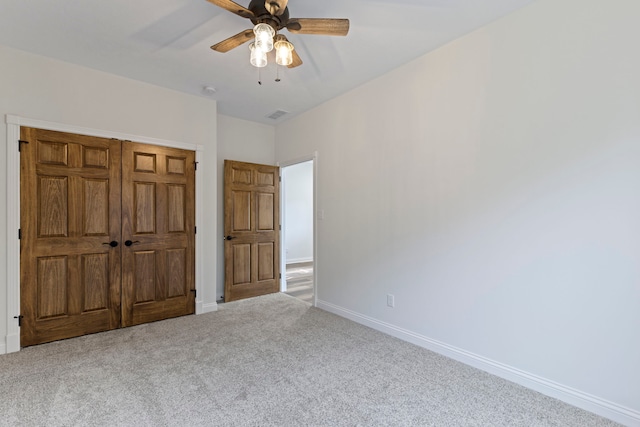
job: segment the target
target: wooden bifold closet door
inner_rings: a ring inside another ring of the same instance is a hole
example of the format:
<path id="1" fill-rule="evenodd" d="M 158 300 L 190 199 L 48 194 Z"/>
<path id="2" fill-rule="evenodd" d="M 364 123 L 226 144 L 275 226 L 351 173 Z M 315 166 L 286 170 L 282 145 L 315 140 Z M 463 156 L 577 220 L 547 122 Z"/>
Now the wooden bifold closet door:
<path id="1" fill-rule="evenodd" d="M 195 307 L 195 208 L 194 152 L 189 151 L 23 127 L 21 133 L 21 176 L 21 327 L 21 346 L 27 346 L 192 313 Z"/>

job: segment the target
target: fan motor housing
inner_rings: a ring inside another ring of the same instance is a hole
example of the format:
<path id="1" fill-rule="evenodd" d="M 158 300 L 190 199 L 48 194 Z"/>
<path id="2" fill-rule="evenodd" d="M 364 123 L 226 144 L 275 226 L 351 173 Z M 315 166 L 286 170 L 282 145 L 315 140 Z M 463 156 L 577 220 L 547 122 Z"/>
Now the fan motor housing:
<path id="1" fill-rule="evenodd" d="M 259 23 L 267 23 L 277 31 L 285 27 L 289 19 L 289 12 L 288 7 L 285 7 L 284 12 L 279 16 L 271 14 L 266 8 L 264 0 L 252 0 L 247 8 L 249 10 L 254 14 L 254 18 L 251 18 L 252 23 L 255 25 Z"/>

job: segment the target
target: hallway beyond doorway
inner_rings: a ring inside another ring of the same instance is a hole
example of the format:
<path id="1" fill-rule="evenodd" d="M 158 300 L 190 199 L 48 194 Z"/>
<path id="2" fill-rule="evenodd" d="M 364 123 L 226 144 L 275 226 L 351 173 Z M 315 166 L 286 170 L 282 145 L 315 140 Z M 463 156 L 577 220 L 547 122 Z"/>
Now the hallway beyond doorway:
<path id="1" fill-rule="evenodd" d="M 304 262 L 302 263 L 294 263 L 286 265 L 286 273 L 287 291 L 284 293 L 302 300 L 313 305 L 314 286 L 313 279 L 313 262 Z"/>

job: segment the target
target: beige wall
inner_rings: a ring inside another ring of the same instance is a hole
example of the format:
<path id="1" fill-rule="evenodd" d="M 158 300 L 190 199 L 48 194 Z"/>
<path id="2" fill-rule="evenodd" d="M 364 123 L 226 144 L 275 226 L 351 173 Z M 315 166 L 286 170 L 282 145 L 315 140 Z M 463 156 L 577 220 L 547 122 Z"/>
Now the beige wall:
<path id="1" fill-rule="evenodd" d="M 541 0 L 283 124 L 276 128 L 276 162 L 318 151 L 318 209 L 326 213 L 318 225 L 318 297 L 320 306 L 593 410 L 626 421 L 640 422 L 640 309 L 640 56 L 638 52 L 640 4 L 637 0 Z M 386 307 L 387 294 L 395 295 L 395 308 Z"/>
<path id="2" fill-rule="evenodd" d="M 217 110 L 215 101 L 188 95 L 43 57 L 30 54 L 0 46 L 0 135 L 0 146 L 7 149 L 16 149 L 14 142 L 7 144 L 5 118 L 6 114 L 82 127 L 200 145 L 204 146 L 204 158 L 198 172 L 204 174 L 205 187 L 204 216 L 213 219 L 213 225 L 217 214 L 216 198 L 217 162 Z M 4 155 L 0 165 L 0 198 L 5 206 L 0 211 L 0 258 L 0 353 L 4 352 L 7 321 L 13 314 L 7 313 L 6 252 L 7 237 L 15 238 L 16 230 L 11 230 L 8 237 L 6 227 L 6 164 Z M 210 278 L 215 277 L 216 246 L 205 246 L 204 259 L 213 261 L 203 265 L 203 276 Z M 204 304 L 215 303 L 215 286 L 212 280 L 204 280 Z M 202 228 L 202 238 L 213 242 L 216 231 L 214 225 Z"/>
<path id="3" fill-rule="evenodd" d="M 217 210 L 218 214 L 217 233 L 219 237 L 216 241 L 218 252 L 217 262 L 218 266 L 216 279 L 217 299 L 224 295 L 224 257 L 222 236 L 224 235 L 223 218 L 223 171 L 224 160 L 231 160 L 262 164 L 275 165 L 275 128 L 271 126 L 234 118 L 228 116 L 218 115 L 218 192 L 219 196 Z"/>

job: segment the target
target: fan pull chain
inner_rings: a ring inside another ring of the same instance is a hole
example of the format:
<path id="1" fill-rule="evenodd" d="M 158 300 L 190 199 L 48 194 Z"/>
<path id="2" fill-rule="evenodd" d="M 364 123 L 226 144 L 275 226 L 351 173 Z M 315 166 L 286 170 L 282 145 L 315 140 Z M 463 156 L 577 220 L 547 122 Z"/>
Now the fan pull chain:
<path id="1" fill-rule="evenodd" d="M 261 68 L 258 68 L 258 84 L 261 85 L 262 85 L 261 76 Z"/>
<path id="2" fill-rule="evenodd" d="M 275 82 L 279 82 L 282 80 L 279 77 L 279 73 L 280 67 L 279 65 L 276 65 L 276 77 Z"/>

